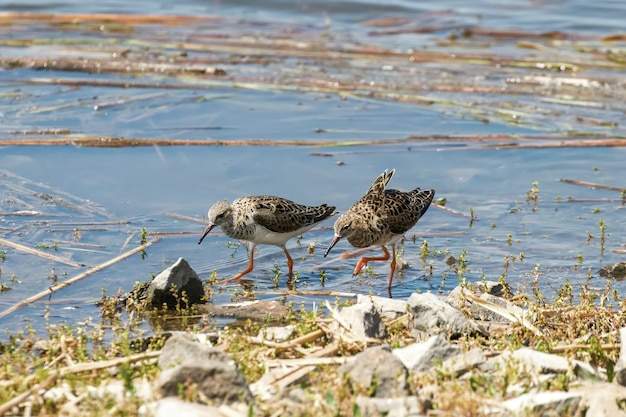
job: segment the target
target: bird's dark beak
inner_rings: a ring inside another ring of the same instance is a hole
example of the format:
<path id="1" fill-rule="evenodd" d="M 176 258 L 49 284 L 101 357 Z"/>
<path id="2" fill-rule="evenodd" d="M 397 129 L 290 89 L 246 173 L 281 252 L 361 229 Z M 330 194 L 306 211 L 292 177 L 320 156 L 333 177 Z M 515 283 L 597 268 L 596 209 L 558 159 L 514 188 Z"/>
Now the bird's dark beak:
<path id="1" fill-rule="evenodd" d="M 334 246 L 341 238 L 341 236 L 335 235 L 329 246 L 324 255 L 325 258 Z"/>
<path id="2" fill-rule="evenodd" d="M 215 226 L 215 224 L 209 224 L 203 233 L 201 237 L 198 242 L 199 246 L 201 244 L 203 240 L 208 234 Z"/>

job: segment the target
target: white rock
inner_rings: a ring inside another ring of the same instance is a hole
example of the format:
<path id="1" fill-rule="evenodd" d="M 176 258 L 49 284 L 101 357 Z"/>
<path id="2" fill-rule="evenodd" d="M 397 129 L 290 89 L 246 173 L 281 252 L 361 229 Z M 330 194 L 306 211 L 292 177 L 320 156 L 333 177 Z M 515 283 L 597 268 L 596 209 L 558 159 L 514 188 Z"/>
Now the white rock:
<path id="1" fill-rule="evenodd" d="M 373 304 L 377 311 L 384 317 L 388 319 L 394 319 L 406 313 L 407 313 L 407 302 L 404 300 L 396 299 L 385 297 L 373 296 L 358 294 L 357 297 L 357 304 L 367 302 L 369 299 Z"/>
<path id="2" fill-rule="evenodd" d="M 55 403 L 63 401 L 70 401 L 76 398 L 72 391 L 71 387 L 66 383 L 51 388 L 45 391 L 43 398 L 50 401 Z"/>
<path id="3" fill-rule="evenodd" d="M 295 325 L 288 325 L 281 327 L 280 326 L 261 329 L 257 337 L 260 340 L 265 340 L 274 342 L 279 343 L 288 340 L 295 332 Z"/>
<path id="4" fill-rule="evenodd" d="M 435 335 L 441 333 L 448 334 L 455 337 L 464 334 L 472 333 L 476 331 L 475 326 L 458 310 L 437 296 L 431 293 L 413 293 L 408 300 L 409 322 L 409 326 L 412 336 L 417 337 L 424 333 L 431 335 Z"/>
<path id="5" fill-rule="evenodd" d="M 548 417 L 566 415 L 577 415 L 582 398 L 581 394 L 577 393 L 557 391 L 549 392 L 529 393 L 503 402 L 502 405 L 516 416 L 528 416 L 530 414 L 534 416 Z"/>
<path id="6" fill-rule="evenodd" d="M 419 372 L 427 370 L 434 366 L 436 360 L 442 361 L 460 353 L 460 348 L 451 344 L 443 336 L 432 336 L 427 341 L 419 343 L 415 343 L 402 348 L 393 349 L 393 354 L 400 359 L 406 368 L 413 372 Z"/>
<path id="7" fill-rule="evenodd" d="M 160 369 L 165 369 L 172 366 L 182 364 L 197 365 L 202 362 L 207 362 L 215 360 L 225 362 L 235 367 L 235 362 L 225 353 L 221 350 L 212 347 L 209 340 L 194 333 L 180 332 L 172 332 L 172 334 L 166 341 L 161 351 L 158 362 Z"/>
<path id="8" fill-rule="evenodd" d="M 519 372 L 526 372 L 538 374 L 543 373 L 566 373 L 573 367 L 567 359 L 558 355 L 540 352 L 526 347 L 523 347 L 513 352 L 507 351 L 498 356 L 491 359 L 481 368 L 486 371 L 495 369 L 497 367 L 501 368 L 512 362 L 519 370 Z"/>
<path id="9" fill-rule="evenodd" d="M 337 323 L 333 324 L 333 333 L 340 334 L 345 333 L 345 338 L 349 340 L 365 340 L 369 338 L 376 338 L 381 339 L 385 337 L 387 333 L 385 324 L 381 321 L 381 316 L 371 300 L 365 300 L 362 302 L 342 309 L 339 313 L 339 319 L 347 326 L 341 326 Z"/>
<path id="10" fill-rule="evenodd" d="M 406 389 L 408 388 L 408 372 L 399 359 L 391 353 L 390 348 L 386 345 L 371 347 L 356 355 L 353 360 L 341 366 L 337 371 L 341 374 L 345 374 L 355 386 L 365 387 L 366 389 L 375 388 L 372 396 L 377 398 L 398 397 L 404 397 Z"/>

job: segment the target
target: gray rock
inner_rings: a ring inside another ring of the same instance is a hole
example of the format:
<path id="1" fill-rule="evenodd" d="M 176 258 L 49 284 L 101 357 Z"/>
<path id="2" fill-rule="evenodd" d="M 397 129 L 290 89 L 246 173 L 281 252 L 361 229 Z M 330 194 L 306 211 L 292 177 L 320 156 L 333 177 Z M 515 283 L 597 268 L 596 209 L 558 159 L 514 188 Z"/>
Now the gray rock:
<path id="1" fill-rule="evenodd" d="M 214 361 L 226 363 L 236 366 L 234 361 L 225 353 L 221 350 L 211 347 L 209 341 L 201 335 L 197 335 L 193 333 L 179 332 L 172 332 L 172 334 L 165 343 L 161 351 L 158 362 L 159 367 L 163 370 L 173 366 L 186 364 L 195 365 L 199 365 L 205 363 L 209 364 Z"/>
<path id="2" fill-rule="evenodd" d="M 250 403 L 254 400 L 248 385 L 243 376 L 239 371 L 234 361 L 224 352 L 193 340 L 193 334 L 175 334 L 167 340 L 162 350 L 159 360 L 159 365 L 162 371 L 157 381 L 157 387 L 164 397 L 179 395 L 181 387 L 195 385 L 195 390 L 209 400 L 214 400 L 220 404 L 224 403 L 243 402 Z"/>
<path id="3" fill-rule="evenodd" d="M 471 333 L 475 332 L 475 328 L 462 313 L 432 293 L 413 293 L 408 300 L 409 320 L 409 327 L 412 336 L 418 338 L 424 333 L 431 335 L 435 335 L 441 333 L 447 334 L 451 337 L 457 337 L 463 334 Z"/>
<path id="4" fill-rule="evenodd" d="M 199 303 L 204 295 L 204 290 L 202 282 L 196 273 L 190 266 L 185 259 L 179 258 L 172 266 L 164 270 L 151 281 L 147 290 L 147 304 L 152 307 L 160 308 L 165 304 L 169 308 L 176 308 L 179 304 L 182 309 Z"/>
<path id="5" fill-rule="evenodd" d="M 349 337 L 357 340 L 361 340 L 369 338 L 376 338 L 381 339 L 385 337 L 387 333 L 385 324 L 381 321 L 381 315 L 375 307 L 373 301 L 366 299 L 361 302 L 349 307 L 343 308 L 339 313 L 340 319 L 347 325 L 349 333 Z M 337 329 L 341 332 L 341 328 Z"/>
<path id="6" fill-rule="evenodd" d="M 490 359 L 480 368 L 488 372 L 497 369 L 501 369 L 509 364 L 513 363 L 518 368 L 520 373 L 524 372 L 537 374 L 544 373 L 566 373 L 570 368 L 569 361 L 565 358 L 557 355 L 540 352 L 534 350 L 526 347 L 524 347 L 512 352 L 508 351 Z"/>
<path id="7" fill-rule="evenodd" d="M 620 328 L 620 354 L 617 362 L 615 366 L 615 379 L 621 386 L 626 386 L 626 327 Z"/>
<path id="8" fill-rule="evenodd" d="M 404 397 L 408 384 L 407 380 L 408 372 L 400 360 L 395 355 L 391 353 L 389 346 L 378 346 L 367 349 L 355 356 L 355 360 L 343 365 L 339 369 L 339 374 L 346 374 L 353 385 L 367 388 L 373 390 L 371 396 L 379 398 L 396 397 Z"/>
<path id="9" fill-rule="evenodd" d="M 513 352 L 505 352 L 498 356 L 490 359 L 480 368 L 484 371 L 489 371 L 504 366 L 512 361 L 519 368 L 519 372 L 526 372 L 538 374 L 563 374 L 572 371 L 576 376 L 586 379 L 602 379 L 601 373 L 586 363 L 578 360 L 570 360 L 561 356 L 537 351 L 526 347 L 523 347 Z"/>
<path id="10" fill-rule="evenodd" d="M 526 370 L 527 372 L 544 373 L 566 373 L 570 369 L 570 365 L 568 359 L 558 355 L 541 352 L 525 347 L 523 347 L 511 353 L 511 357 L 520 363 L 520 371 Z"/>
<path id="11" fill-rule="evenodd" d="M 401 398 L 373 398 L 358 396 L 356 402 L 363 417 L 413 417 L 426 416 L 425 411 L 427 408 L 423 402 L 416 396 L 409 396 Z"/>
<path id="12" fill-rule="evenodd" d="M 217 405 L 224 403 L 230 404 L 238 402 L 253 403 L 253 396 L 243 376 L 238 369 L 226 364 L 215 361 L 209 366 L 181 365 L 161 372 L 156 384 L 158 389 L 164 397 L 180 395 L 181 386 L 183 390 L 189 388 L 203 395 L 206 399 L 215 401 Z"/>
<path id="13" fill-rule="evenodd" d="M 373 296 L 358 294 L 357 297 L 357 304 L 365 302 L 370 299 L 374 306 L 380 315 L 388 319 L 394 319 L 407 313 L 407 304 L 406 300 L 394 299 L 386 297 Z"/>
<path id="14" fill-rule="evenodd" d="M 402 348 L 394 349 L 393 353 L 404 365 L 408 369 L 412 372 L 420 372 L 425 371 L 433 367 L 437 361 L 443 361 L 460 353 L 460 348 L 449 343 L 442 335 L 437 336 L 433 336 L 424 342 L 413 344 Z"/>
<path id="15" fill-rule="evenodd" d="M 578 393 L 556 391 L 551 392 L 544 392 L 524 394 L 520 396 L 503 402 L 502 405 L 511 412 L 514 416 L 529 416 L 527 415 L 546 417 L 554 417 L 566 415 L 570 416 L 579 415 L 582 396 Z"/>

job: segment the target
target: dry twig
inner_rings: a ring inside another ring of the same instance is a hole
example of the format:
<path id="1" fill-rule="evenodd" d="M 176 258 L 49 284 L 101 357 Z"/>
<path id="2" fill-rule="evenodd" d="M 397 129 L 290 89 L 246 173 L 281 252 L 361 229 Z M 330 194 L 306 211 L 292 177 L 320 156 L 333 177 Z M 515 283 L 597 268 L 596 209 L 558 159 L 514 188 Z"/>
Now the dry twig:
<path id="1" fill-rule="evenodd" d="M 600 184 L 589 182 L 570 179 L 560 179 L 560 181 L 565 183 L 588 187 L 594 188 L 611 190 L 613 191 L 624 192 L 626 191 L 626 187 L 619 187 Z"/>
<path id="2" fill-rule="evenodd" d="M 69 259 L 57 256 L 19 244 L 2 238 L 0 238 L 0 245 L 4 245 L 26 253 L 48 259 L 57 262 L 63 263 L 72 266 L 78 267 L 82 267 L 86 266 L 85 264 L 73 261 Z"/>
<path id="3" fill-rule="evenodd" d="M 159 241 L 159 237 L 155 239 L 131 250 L 110 260 L 92 268 L 72 278 L 54 285 L 46 290 L 24 300 L 4 311 L 0 314 L 0 318 L 2 318 L 33 302 L 50 295 L 57 291 L 101 270 L 110 266 L 134 254 L 142 251 L 153 244 Z"/>

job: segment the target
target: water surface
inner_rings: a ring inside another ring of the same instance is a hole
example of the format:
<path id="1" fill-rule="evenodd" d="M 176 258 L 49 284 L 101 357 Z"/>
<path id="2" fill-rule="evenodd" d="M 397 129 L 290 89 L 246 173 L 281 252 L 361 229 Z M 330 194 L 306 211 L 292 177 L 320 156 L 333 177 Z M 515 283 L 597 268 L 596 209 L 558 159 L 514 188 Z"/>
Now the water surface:
<path id="1" fill-rule="evenodd" d="M 621 192 L 570 185 L 559 181 L 562 177 L 624 188 L 624 147 L 497 149 L 489 144 L 510 144 L 510 137 L 530 138 L 533 145 L 580 130 L 616 139 L 624 136 L 623 80 L 623 69 L 591 68 L 579 74 L 446 62 L 411 65 L 391 57 L 386 70 L 377 61 L 357 60 L 346 63 L 308 58 L 273 59 L 265 65 L 225 65 L 234 82 L 148 76 L 143 77 L 10 68 L 0 71 L 0 141 L 33 136 L 22 132 L 67 129 L 75 136 L 235 141 L 270 140 L 272 146 L 155 146 L 117 149 L 74 146 L 0 146 L 0 237 L 88 265 L 80 268 L 40 258 L 7 247 L 0 280 L 13 289 L 0 295 L 0 303 L 6 308 L 49 287 L 51 275 L 66 279 L 138 245 L 143 227 L 151 234 L 171 233 L 141 255 L 128 258 L 3 319 L 3 327 L 14 332 L 28 323 L 41 328 L 48 307 L 52 322 L 76 322 L 100 315 L 94 303 L 103 292 L 127 291 L 184 256 L 202 278 L 229 278 L 247 265 L 247 251 L 217 230 L 197 246 L 206 211 L 215 201 L 257 194 L 277 194 L 305 204 L 330 203 L 345 211 L 385 168 L 398 170 L 390 185 L 406 191 L 417 186 L 434 188 L 456 215 L 432 206 L 400 248 L 409 266 L 394 278 L 393 297 L 403 298 L 415 291 L 449 291 L 463 278 L 472 281 L 504 278 L 524 292 L 535 278 L 547 295 L 568 282 L 602 289 L 607 282 L 597 274 L 600 266 L 624 260 L 624 216 Z M 4 10 L 55 13 L 139 13 L 219 16 L 225 21 L 201 27 L 190 36 L 184 29 L 162 28 L 165 34 L 191 40 L 217 34 L 269 37 L 291 32 L 298 39 L 390 48 L 400 51 L 426 49 L 456 53 L 502 53 L 504 58 L 529 57 L 530 51 L 515 46 L 518 39 L 495 44 L 441 45 L 451 32 L 471 27 L 541 33 L 560 30 L 591 41 L 622 31 L 622 2 L 607 0 L 590 6 L 578 1 L 531 3 L 448 2 L 429 5 L 397 1 L 385 6 L 372 2 L 267 2 L 263 4 L 186 1 L 175 4 L 152 2 L 18 2 Z M 332 220 L 288 244 L 299 275 L 297 289 L 387 295 L 388 264 L 373 262 L 371 272 L 354 279 L 351 274 L 357 259 L 335 259 L 352 248 L 342 240 L 326 260 L 322 254 L 332 238 Z M 385 82 L 433 101 L 405 102 L 366 94 L 277 88 L 258 82 L 264 76 L 298 80 L 315 64 L 338 78 L 358 77 L 364 89 Z M 506 79 L 525 75 L 605 80 L 604 87 L 569 91 L 577 100 L 558 95 L 559 102 L 548 101 L 550 85 L 533 95 L 435 90 L 451 75 L 470 86 L 514 88 Z M 285 289 L 286 260 L 280 248 L 260 246 L 254 271 L 249 275 L 264 298 L 278 298 L 273 278 L 280 270 L 279 289 Z M 44 76 L 68 80 L 187 83 L 187 88 L 123 87 L 31 82 Z M 35 45 L 19 47 L 1 46 L 2 56 L 43 55 L 50 49 Z M 382 35 L 376 31 L 412 27 L 439 27 L 431 32 Z M 230 301 L 239 287 L 230 285 L 212 299 L 216 304 Z M 449 257 L 465 257 L 468 269 L 461 276 L 448 264 Z M 41 25 L 41 38 L 80 36 Z M 289 298 L 310 308 L 325 298 L 308 295 Z M 367 22 L 385 17 L 407 19 L 389 27 Z M 524 117 L 521 123 L 501 113 L 511 107 Z M 135 35 L 158 33 L 160 28 L 137 27 Z M 11 31 L 13 39 L 33 37 L 31 32 Z M 538 202 L 527 200 L 536 182 Z M 101 33 L 86 32 L 79 35 L 100 40 Z M 207 59 L 214 51 L 196 52 L 199 59 Z M 451 135 L 464 135 L 468 140 L 444 140 Z M 601 88 L 606 88 L 606 101 L 598 100 Z M 480 134 L 493 137 L 485 142 L 475 140 Z M 242 84 L 245 77 L 253 77 L 256 83 Z M 16 215 L 26 211 L 37 212 L 36 216 Z M 622 281 L 611 283 L 623 293 Z M 422 257 L 425 241 L 431 253 Z M 599 223 L 606 224 L 603 240 Z M 53 44 L 55 54 L 64 48 Z M 194 218 L 187 221 L 171 214 Z"/>

